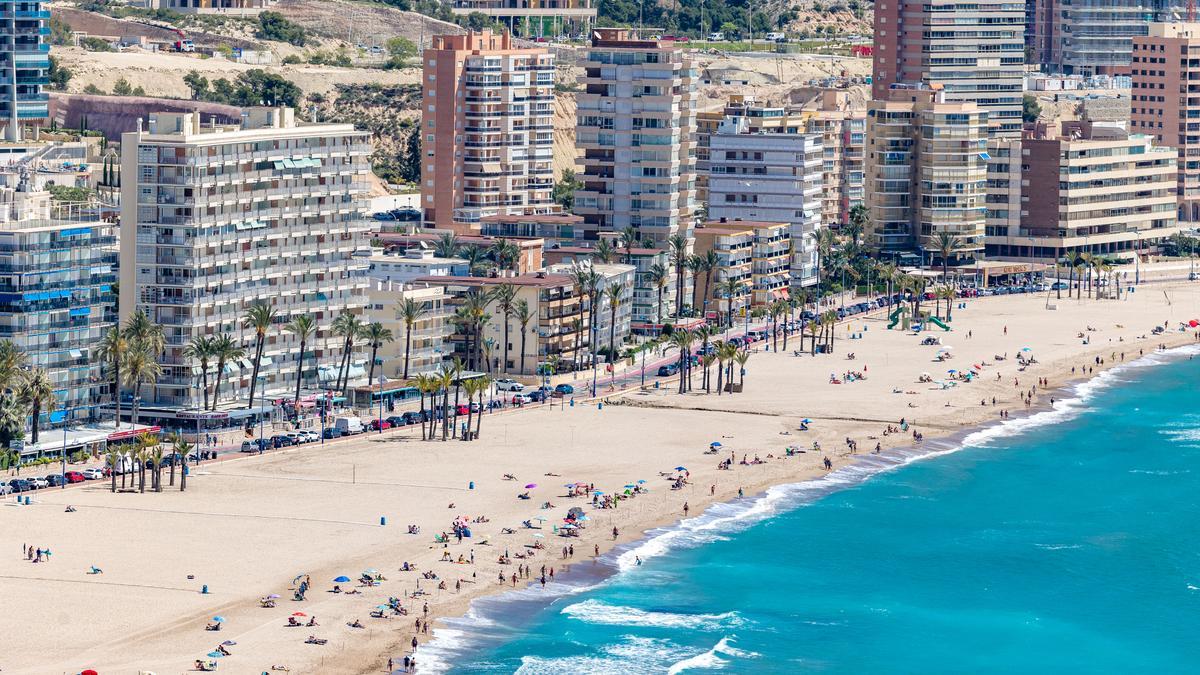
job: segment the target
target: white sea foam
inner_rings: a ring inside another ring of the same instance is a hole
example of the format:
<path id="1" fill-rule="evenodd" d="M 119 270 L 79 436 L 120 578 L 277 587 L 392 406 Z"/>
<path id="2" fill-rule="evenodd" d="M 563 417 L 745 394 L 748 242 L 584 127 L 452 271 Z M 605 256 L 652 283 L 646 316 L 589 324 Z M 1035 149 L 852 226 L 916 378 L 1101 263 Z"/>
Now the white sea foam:
<path id="1" fill-rule="evenodd" d="M 760 655 L 754 652 L 737 649 L 729 644 L 730 637 L 723 637 L 714 647 L 709 650 L 674 663 L 667 670 L 667 675 L 676 675 L 688 670 L 703 669 L 717 669 L 724 668 L 730 661 L 720 657 L 724 656 L 736 658 L 755 658 Z"/>
<path id="2" fill-rule="evenodd" d="M 561 610 L 562 615 L 587 623 L 606 625 L 620 625 L 701 630 L 715 630 L 743 625 L 744 621 L 736 612 L 728 612 L 720 614 L 689 614 L 648 611 L 636 608 L 609 604 L 592 599 L 569 605 Z"/>
<path id="3" fill-rule="evenodd" d="M 1200 345 L 1191 345 L 1164 352 L 1154 352 L 1114 367 L 1072 387 L 1069 397 L 1056 400 L 1053 408 L 1027 416 L 1014 418 L 974 431 L 952 446 L 934 441 L 914 450 L 891 451 L 882 455 L 862 455 L 856 461 L 816 479 L 773 487 L 756 497 L 712 505 L 699 516 L 684 520 L 672 526 L 648 531 L 645 539 L 631 547 L 606 556 L 601 562 L 613 562 L 619 573 L 628 573 L 637 567 L 637 557 L 644 561 L 676 549 L 689 548 L 720 540 L 773 516 L 809 503 L 826 494 L 861 483 L 872 476 L 892 471 L 912 463 L 954 453 L 966 448 L 988 446 L 996 440 L 1016 436 L 1040 427 L 1063 423 L 1089 411 L 1087 403 L 1103 390 L 1128 381 L 1126 375 L 1132 371 L 1168 363 L 1183 357 L 1200 354 Z M 470 630 L 483 624 L 467 617 L 445 622 L 468 630 L 434 630 L 434 640 L 421 646 L 421 672 L 444 672 L 450 668 L 447 661 L 466 649 Z M 582 657 L 567 659 L 544 659 L 525 657 L 518 672 L 529 675 L 545 672 L 631 673 L 628 664 L 613 668 L 607 661 Z M 557 584 L 560 588 L 551 589 L 550 585 L 539 595 L 547 602 L 561 596 L 583 592 L 597 587 L 602 582 L 584 585 Z M 527 600 L 534 589 L 525 589 L 475 601 L 498 605 L 510 600 Z"/>

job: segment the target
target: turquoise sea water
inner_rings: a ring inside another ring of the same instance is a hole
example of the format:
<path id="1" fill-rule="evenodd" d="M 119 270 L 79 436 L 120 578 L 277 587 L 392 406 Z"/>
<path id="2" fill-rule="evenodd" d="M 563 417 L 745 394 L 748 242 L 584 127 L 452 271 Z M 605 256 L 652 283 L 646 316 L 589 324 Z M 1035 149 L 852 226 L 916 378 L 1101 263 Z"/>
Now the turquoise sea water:
<path id="1" fill-rule="evenodd" d="M 575 587 L 560 586 L 552 603 L 541 590 L 517 592 L 476 604 L 472 616 L 438 632 L 438 641 L 417 654 L 424 666 L 458 673 L 674 673 L 721 669 L 737 673 L 992 672 L 1198 672 L 1200 666 L 1200 362 L 1184 354 L 1151 357 L 1076 388 L 1076 398 L 1038 415 L 973 434 L 923 461 L 894 457 L 838 471 L 821 481 L 772 489 L 768 494 L 713 508 L 703 516 L 659 532 L 608 562 L 615 574 Z"/>

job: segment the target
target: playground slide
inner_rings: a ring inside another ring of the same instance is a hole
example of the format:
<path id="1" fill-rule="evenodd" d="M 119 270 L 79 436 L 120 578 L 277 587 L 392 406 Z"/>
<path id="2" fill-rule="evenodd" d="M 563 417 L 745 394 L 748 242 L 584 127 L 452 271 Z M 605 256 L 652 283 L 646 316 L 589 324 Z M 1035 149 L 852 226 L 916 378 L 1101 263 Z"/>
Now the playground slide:
<path id="1" fill-rule="evenodd" d="M 887 329 L 891 330 L 899 323 L 902 310 L 903 306 L 900 306 L 889 315 L 890 322 L 887 327 Z"/>
<path id="2" fill-rule="evenodd" d="M 949 331 L 952 329 L 950 327 L 937 318 L 932 316 L 926 317 L 929 322 L 940 327 L 945 331 Z"/>

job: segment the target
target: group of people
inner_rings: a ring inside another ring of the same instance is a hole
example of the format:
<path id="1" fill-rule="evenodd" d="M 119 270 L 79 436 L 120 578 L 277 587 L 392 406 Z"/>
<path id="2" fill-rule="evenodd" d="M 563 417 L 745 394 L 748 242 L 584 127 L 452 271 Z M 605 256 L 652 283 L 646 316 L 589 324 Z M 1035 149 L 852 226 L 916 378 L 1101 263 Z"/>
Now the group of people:
<path id="1" fill-rule="evenodd" d="M 23 545 L 23 557 L 30 562 L 37 563 L 48 562 L 52 552 L 47 548 L 35 547 L 31 545 Z"/>

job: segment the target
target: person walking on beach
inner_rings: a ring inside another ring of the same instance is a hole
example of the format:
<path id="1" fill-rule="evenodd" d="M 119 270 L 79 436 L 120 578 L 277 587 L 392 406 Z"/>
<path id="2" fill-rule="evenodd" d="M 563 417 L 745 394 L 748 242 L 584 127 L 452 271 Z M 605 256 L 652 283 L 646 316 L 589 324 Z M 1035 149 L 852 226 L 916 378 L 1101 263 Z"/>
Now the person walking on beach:
<path id="1" fill-rule="evenodd" d="M 618 528 L 614 526 L 612 532 L 612 537 L 614 541 L 618 538 L 619 534 Z"/>
<path id="2" fill-rule="evenodd" d="M 689 506 L 688 502 L 685 502 L 683 506 L 683 512 L 685 516 L 685 518 L 688 514 L 689 510 Z"/>

